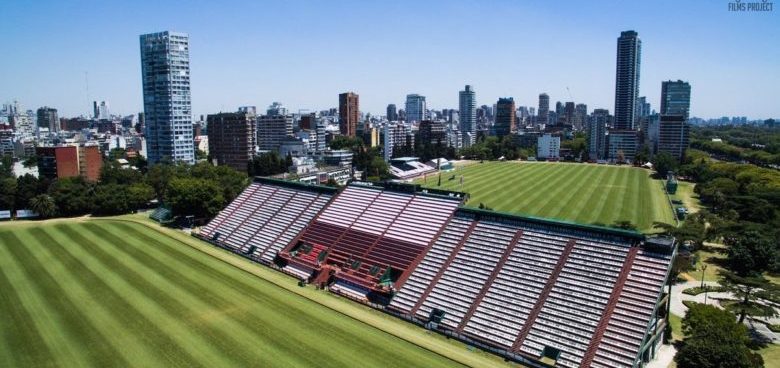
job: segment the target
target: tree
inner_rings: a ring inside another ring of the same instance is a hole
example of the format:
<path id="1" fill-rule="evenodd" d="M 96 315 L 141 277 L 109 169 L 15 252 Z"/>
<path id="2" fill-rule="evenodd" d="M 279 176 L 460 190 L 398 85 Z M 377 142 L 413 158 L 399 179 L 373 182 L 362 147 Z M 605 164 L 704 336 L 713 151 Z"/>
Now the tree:
<path id="1" fill-rule="evenodd" d="M 168 162 L 160 162 L 150 168 L 146 177 L 147 183 L 154 188 L 158 200 L 162 200 L 170 182 L 175 178 L 188 176 L 188 168 L 183 164 L 175 164 Z"/>
<path id="2" fill-rule="evenodd" d="M 12 175 L 7 177 L 0 177 L 0 210 L 13 210 L 15 207 L 15 202 L 17 191 L 17 181 Z"/>
<path id="3" fill-rule="evenodd" d="M 108 160 L 110 161 L 114 161 L 118 159 L 121 159 L 126 157 L 126 150 L 118 147 L 119 148 L 114 148 L 109 151 L 108 156 Z"/>
<path id="4" fill-rule="evenodd" d="M 216 182 L 204 179 L 188 178 L 174 178 L 170 183 L 165 194 L 165 201 L 171 208 L 175 215 L 193 215 L 197 218 L 209 218 L 214 216 L 221 210 L 224 203 L 224 198 L 221 189 Z"/>
<path id="5" fill-rule="evenodd" d="M 770 238 L 763 234 L 753 230 L 751 230 L 725 236 L 725 242 L 728 247 L 728 268 L 738 276 L 745 277 L 759 276 L 770 269 L 776 263 L 778 256 L 778 245 L 775 239 Z"/>
<path id="6" fill-rule="evenodd" d="M 92 200 L 93 190 L 92 185 L 88 183 L 81 177 L 73 177 L 71 178 L 63 178 L 55 180 L 50 187 L 48 193 L 54 201 L 58 210 L 58 215 L 65 216 L 78 216 L 90 213 L 93 205 Z"/>
<path id="7" fill-rule="evenodd" d="M 587 156 L 588 150 L 587 145 L 587 141 L 585 137 L 576 137 L 570 140 L 565 140 L 561 142 L 561 148 L 565 148 L 570 149 L 574 158 L 583 157 Z"/>
<path id="8" fill-rule="evenodd" d="M 713 306 L 701 304 L 694 304 L 688 310 L 683 320 L 683 332 L 686 337 L 682 342 L 682 346 L 674 358 L 678 368 L 756 368 L 763 367 L 763 360 L 759 354 L 751 352 L 748 346 L 750 340 L 747 329 L 744 325 L 736 322 L 734 315 L 727 311 L 721 310 Z"/>
<path id="9" fill-rule="evenodd" d="M 650 153 L 650 149 L 648 145 L 642 145 L 640 149 L 637 152 L 635 156 L 634 164 L 638 166 L 638 165 L 642 165 L 643 163 L 648 162 L 651 155 Z"/>
<path id="10" fill-rule="evenodd" d="M 721 270 L 721 284 L 738 299 L 735 303 L 726 304 L 726 309 L 736 313 L 739 317 L 739 324 L 743 323 L 748 314 L 768 315 L 772 316 L 776 315 L 774 309 L 769 301 L 776 300 L 780 295 L 780 288 L 765 278 L 761 275 L 741 276 L 733 272 Z"/>
<path id="11" fill-rule="evenodd" d="M 248 169 L 249 176 L 268 176 L 280 174 L 286 172 L 288 168 L 285 163 L 285 159 L 280 157 L 278 153 L 274 151 L 261 154 L 252 158 L 249 164 Z"/>
<path id="12" fill-rule="evenodd" d="M 678 241 L 683 242 L 689 241 L 693 246 L 694 251 L 702 249 L 705 241 L 710 240 L 714 235 L 707 228 L 707 219 L 708 215 L 704 211 L 690 215 L 679 227 L 661 222 L 654 222 L 653 227 L 662 231 L 663 234 L 675 237 Z"/>
<path id="13" fill-rule="evenodd" d="M 92 212 L 94 215 L 103 216 L 119 215 L 129 213 L 132 209 L 127 191 L 127 185 L 111 184 L 101 184 L 96 187 L 94 197 L 93 196 L 94 203 Z"/>
<path id="14" fill-rule="evenodd" d="M 363 140 L 357 137 L 341 136 L 337 136 L 330 142 L 330 148 L 335 150 L 346 149 L 355 151 L 357 149 L 363 146 Z"/>
<path id="15" fill-rule="evenodd" d="M 625 155 L 623 151 L 624 150 L 618 150 L 616 154 L 616 161 L 619 163 L 624 163 L 625 161 Z"/>
<path id="16" fill-rule="evenodd" d="M 143 180 L 143 175 L 137 170 L 130 168 L 124 168 L 115 160 L 104 163 L 105 164 L 101 167 L 100 174 L 100 178 L 99 180 L 101 184 L 124 184 L 122 185 L 132 184 Z"/>
<path id="17" fill-rule="evenodd" d="M 380 180 L 388 178 L 389 169 L 387 163 L 381 157 L 377 156 L 370 161 L 370 166 L 366 168 L 369 175 L 373 175 L 377 176 Z"/>
<path id="18" fill-rule="evenodd" d="M 27 158 L 22 162 L 23 166 L 24 167 L 30 169 L 28 168 L 36 167 L 38 164 L 38 157 L 34 155 Z"/>
<path id="19" fill-rule="evenodd" d="M 4 178 L 7 177 L 13 177 L 13 165 L 14 163 L 12 155 L 4 155 L 0 160 L 0 177 Z"/>
<path id="20" fill-rule="evenodd" d="M 154 190 L 150 185 L 141 182 L 130 185 L 127 189 L 128 194 L 128 198 L 130 205 L 131 209 L 136 210 L 145 207 L 148 202 L 155 198 L 155 194 Z"/>
<path id="21" fill-rule="evenodd" d="M 131 166 L 134 167 L 140 171 L 140 172 L 145 174 L 147 171 L 148 166 L 148 162 L 144 156 L 138 155 L 137 154 L 126 158 Z"/>
<path id="22" fill-rule="evenodd" d="M 660 152 L 654 156 L 652 161 L 654 168 L 660 177 L 666 177 L 670 171 L 675 171 L 679 165 L 678 160 L 676 159 L 670 154 L 666 152 Z"/>
<path id="23" fill-rule="evenodd" d="M 54 199 L 50 195 L 46 194 L 40 194 L 30 199 L 29 204 L 30 210 L 36 213 L 42 218 L 48 218 L 54 216 L 57 212 L 56 205 Z"/>
<path id="24" fill-rule="evenodd" d="M 30 174 L 26 174 L 16 179 L 17 183 L 15 206 L 16 209 L 24 209 L 29 208 L 29 203 L 32 198 L 39 194 L 45 193 L 45 190 L 41 190 L 41 185 L 39 179 Z"/>
<path id="25" fill-rule="evenodd" d="M 245 189 L 248 184 L 248 178 L 246 174 L 238 171 L 228 166 L 215 166 L 208 162 L 201 162 L 192 166 L 190 170 L 191 176 L 195 178 L 208 179 L 217 182 L 223 190 L 223 197 L 228 203 L 236 197 Z"/>

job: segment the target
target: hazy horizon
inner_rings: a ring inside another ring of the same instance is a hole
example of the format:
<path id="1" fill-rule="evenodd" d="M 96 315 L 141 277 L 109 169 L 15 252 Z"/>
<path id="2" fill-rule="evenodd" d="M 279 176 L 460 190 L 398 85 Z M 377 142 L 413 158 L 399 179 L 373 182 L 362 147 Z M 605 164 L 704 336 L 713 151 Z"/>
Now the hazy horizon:
<path id="1" fill-rule="evenodd" d="M 451 1 L 372 3 L 347 1 L 331 2 L 290 1 L 262 3 L 158 2 L 140 1 L 128 4 L 42 1 L 31 5 L 14 2 L 5 5 L 2 31 L 6 53 L 0 64 L 0 104 L 18 100 L 27 110 L 46 105 L 59 109 L 61 117 L 90 113 L 92 100 L 107 100 L 113 113 L 130 114 L 142 111 L 139 41 L 140 34 L 169 30 L 189 33 L 193 116 L 234 110 L 241 105 L 255 105 L 262 111 L 275 100 L 283 103 L 290 111 L 327 109 L 338 106 L 338 94 L 349 90 L 360 94 L 360 111 L 383 116 L 388 103 L 403 108 L 406 93 L 425 94 L 430 109 L 458 108 L 458 92 L 468 83 L 476 89 L 478 105 L 493 105 L 499 97 L 513 97 L 518 106 L 536 107 L 538 94 L 546 91 L 552 103 L 571 101 L 614 111 L 615 59 L 616 40 L 622 30 L 636 29 L 642 41 L 640 96 L 646 96 L 654 109 L 658 109 L 662 80 L 687 80 L 692 86 L 691 115 L 700 117 L 743 116 L 755 119 L 780 118 L 776 87 L 780 84 L 780 24 L 777 12 L 728 12 L 728 1 L 704 2 L 591 3 L 560 1 L 551 4 L 498 1 L 487 2 Z"/>

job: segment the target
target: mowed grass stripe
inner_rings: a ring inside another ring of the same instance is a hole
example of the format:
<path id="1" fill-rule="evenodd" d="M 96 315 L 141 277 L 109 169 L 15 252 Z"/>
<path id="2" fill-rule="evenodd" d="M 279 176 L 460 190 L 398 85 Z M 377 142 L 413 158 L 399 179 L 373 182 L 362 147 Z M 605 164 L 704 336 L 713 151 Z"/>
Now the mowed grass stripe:
<path id="1" fill-rule="evenodd" d="M 25 287 L 11 282 L 6 273 L 14 266 L 7 262 L 9 258 L 3 249 L 10 244 L 5 241 L 4 234 L 0 233 L 0 311 L 4 312 L 0 320 L 0 336 L 2 336 L 2 350 L 0 350 L 0 364 L 4 367 L 57 367 L 57 362 L 47 344 L 44 336 L 40 332 L 33 315 L 29 311 L 18 291 L 19 286 Z"/>
<path id="2" fill-rule="evenodd" d="M 524 194 L 519 203 L 523 209 L 521 212 L 531 214 L 537 216 L 545 216 L 540 207 L 547 202 L 539 202 L 540 198 L 550 199 L 554 198 L 554 193 L 561 189 L 560 184 L 568 178 L 561 174 L 565 169 L 565 167 L 548 165 L 548 170 L 541 171 L 543 175 L 538 175 L 525 179 L 529 182 L 535 182 L 535 184 L 524 190 Z M 505 208 L 513 205 L 510 201 L 501 200 L 500 205 Z M 543 167 L 547 165 L 539 165 Z"/>
<path id="3" fill-rule="evenodd" d="M 115 319 L 116 333 L 127 337 L 123 341 L 135 341 L 143 346 L 142 350 L 136 352 L 134 364 L 145 362 L 143 365 L 184 366 L 199 366 L 198 362 L 178 345 L 170 336 L 144 314 L 127 301 L 127 295 L 122 295 L 112 288 L 102 276 L 92 271 L 82 260 L 88 257 L 81 247 L 71 246 L 66 247 L 54 238 L 74 240 L 73 244 L 79 244 L 75 241 L 74 230 L 69 225 L 58 225 L 44 229 L 47 233 L 51 232 L 53 238 L 48 249 L 60 259 L 65 267 L 74 271 L 72 276 L 75 280 L 74 284 L 79 284 L 89 291 L 102 309 L 111 314 Z"/>
<path id="4" fill-rule="evenodd" d="M 658 193 L 652 202 L 652 211 L 654 218 L 659 219 L 660 222 L 665 222 L 669 224 L 675 224 L 675 217 L 676 215 L 672 209 L 669 199 L 664 190 L 665 182 L 661 180 L 653 180 L 646 184 L 653 192 Z M 666 221 L 660 220 L 662 219 L 669 219 Z"/>
<path id="5" fill-rule="evenodd" d="M 436 186 L 437 180 L 427 180 L 426 187 L 456 190 L 460 189 L 458 183 L 461 174 L 464 178 L 464 190 L 472 196 L 467 206 L 477 207 L 481 202 L 495 210 L 588 223 L 610 225 L 619 220 L 629 220 L 643 231 L 651 231 L 653 221 L 674 222 L 673 214 L 658 181 L 649 177 L 649 171 L 633 167 L 562 163 L 486 162 L 464 166 L 444 175 L 455 175 L 456 179 L 443 181 L 441 186 Z"/>
<path id="6" fill-rule="evenodd" d="M 592 179 L 600 173 L 595 170 L 588 170 L 584 167 L 570 175 L 571 179 L 560 188 L 561 190 L 553 194 L 556 200 L 550 200 L 544 208 L 545 213 L 550 217 L 555 218 L 563 218 L 567 215 L 574 213 L 580 202 L 583 202 L 587 199 L 583 195 L 580 189 L 587 188 L 592 186 Z M 582 182 L 582 186 L 576 184 Z"/>
<path id="7" fill-rule="evenodd" d="M 652 208 L 644 206 L 642 206 L 642 198 L 641 194 L 643 177 L 641 178 L 638 171 L 632 171 L 630 173 L 630 182 L 627 195 L 627 203 L 632 203 L 634 208 L 631 206 L 624 206 L 622 213 L 623 216 L 628 219 L 641 228 L 648 226 L 648 220 L 652 214 Z"/>
<path id="8" fill-rule="evenodd" d="M 582 218 L 584 211 L 592 211 L 593 199 L 599 194 L 600 190 L 598 183 L 602 183 L 610 173 L 610 171 L 600 170 L 591 170 L 594 176 L 588 183 L 584 183 L 576 192 L 577 199 L 569 203 L 569 206 L 562 207 L 558 216 L 562 218 L 564 217 L 566 213 L 575 221 L 581 221 L 578 219 Z"/>
<path id="9" fill-rule="evenodd" d="M 582 222 L 592 221 L 592 219 L 602 217 L 595 215 L 601 214 L 611 195 L 611 187 L 614 183 L 619 175 L 619 170 L 613 170 L 603 170 L 601 171 L 607 175 L 599 178 L 599 183 L 594 183 L 593 187 L 595 188 L 594 193 L 588 200 L 586 206 L 577 212 L 574 218 L 575 221 Z M 593 222 L 601 222 L 597 220 Z"/>
<path id="10" fill-rule="evenodd" d="M 240 322 L 251 327 L 258 335 L 255 340 L 288 334 L 292 331 L 301 329 L 305 327 L 330 331 L 335 338 L 345 345 L 355 345 L 355 341 L 350 339 L 341 339 L 341 337 L 351 335 L 347 331 L 324 318 L 315 318 L 305 310 L 293 305 L 283 308 L 278 308 L 280 300 L 272 300 L 268 298 L 256 299 L 257 289 L 232 278 L 227 275 L 219 273 L 209 275 L 216 270 L 197 263 L 197 261 L 186 254 L 178 253 L 179 249 L 172 247 L 158 247 L 150 250 L 150 256 L 173 266 L 177 263 L 200 270 L 199 274 L 207 275 L 212 279 L 219 280 L 219 285 L 212 285 L 213 288 L 226 292 L 222 296 L 214 299 L 216 302 L 228 300 L 232 302 L 214 308 L 229 308 L 236 302 L 240 302 L 244 305 L 251 305 L 252 308 L 235 317 L 244 319 Z M 332 349 L 315 337 L 305 334 L 295 334 L 286 338 L 285 346 L 277 347 L 278 350 L 294 348 L 289 354 L 296 354 L 312 360 L 301 364 L 309 366 L 322 364 L 320 356 L 327 356 Z M 121 228 L 128 233 L 130 239 L 138 239 L 142 242 L 150 240 L 146 235 L 135 229 L 133 225 L 111 223 L 105 230 L 109 230 L 113 227 Z M 344 356 L 334 356 L 334 365 L 355 365 L 355 361 Z M 287 321 L 287 328 L 278 328 L 279 321 Z M 211 294 L 210 290 L 204 289 L 197 292 L 205 294 Z M 270 339 L 269 344 L 275 344 L 278 340 Z M 187 281 L 194 283 L 199 282 L 193 278 Z M 300 352 L 305 350 L 306 354 Z"/>
<path id="11" fill-rule="evenodd" d="M 296 308 L 275 309 L 271 300 L 266 297 L 256 298 L 257 289 L 237 288 L 237 283 L 230 282 L 224 273 L 215 278 L 212 268 L 206 266 L 198 267 L 187 261 L 187 256 L 177 257 L 168 253 L 170 247 L 158 247 L 154 248 L 139 246 L 147 240 L 145 234 L 130 232 L 119 224 L 112 223 L 105 226 L 106 231 L 117 231 L 129 235 L 126 239 L 132 239 L 123 245 L 123 249 L 128 250 L 135 248 L 134 252 L 128 254 L 139 262 L 151 265 L 156 272 L 163 268 L 169 271 L 160 274 L 167 280 L 175 280 L 174 287 L 186 290 L 188 294 L 198 296 L 198 303 L 204 304 L 201 313 L 191 317 L 226 329 L 243 343 L 252 343 L 244 348 L 256 350 L 268 357 L 278 353 L 278 358 L 295 365 L 314 366 L 319 364 L 318 354 L 327 354 L 328 351 L 320 349 L 315 340 L 308 340 L 306 334 L 292 334 L 282 341 L 270 337 L 286 335 L 295 328 L 290 327 L 286 329 L 278 327 L 280 321 L 292 322 L 306 315 L 306 311 Z M 177 272 L 176 269 L 193 269 L 187 274 Z M 350 364 L 346 359 L 338 364 Z M 299 361 L 292 363 L 290 356 Z M 300 354 L 303 347 L 307 354 Z M 207 284 L 204 280 L 213 281 Z"/>
<path id="12" fill-rule="evenodd" d="M 607 202 L 611 209 L 609 212 L 610 214 L 608 225 L 609 224 L 622 220 L 631 220 L 623 217 L 623 208 L 627 205 L 626 201 L 628 190 L 629 192 L 628 184 L 629 170 L 624 170 L 620 172 L 616 186 L 613 190 L 613 196 L 614 200 Z"/>
<path id="13" fill-rule="evenodd" d="M 78 278 L 76 277 L 83 274 L 78 264 L 72 262 L 68 254 L 61 251 L 61 245 L 40 227 L 36 227 L 24 232 L 19 232 L 19 238 L 25 244 L 31 245 L 32 256 L 36 258 L 38 263 L 46 266 L 47 271 L 58 283 L 71 300 L 77 301 L 79 309 L 79 315 L 86 319 L 100 332 L 101 336 L 111 336 L 101 342 L 109 345 L 121 355 L 118 360 L 128 362 L 134 361 L 142 352 L 144 348 L 138 339 L 129 337 L 127 332 L 115 318 L 114 312 L 104 307 L 102 303 L 110 300 L 104 299 L 99 300 L 94 297 L 95 290 L 91 288 L 100 279 Z"/>
<path id="14" fill-rule="evenodd" d="M 236 277 L 211 267 L 212 264 L 202 264 L 201 260 L 186 252 L 189 248 L 171 246 L 169 247 L 157 247 L 149 250 L 154 252 L 153 256 L 168 264 L 181 263 L 185 266 L 200 270 L 199 274 L 205 275 L 212 279 L 220 280 L 219 290 L 232 290 L 230 295 L 224 295 L 231 300 L 242 301 L 255 305 L 250 322 L 257 326 L 274 326 L 280 321 L 287 321 L 288 326 L 286 330 L 270 331 L 266 337 L 288 334 L 290 330 L 299 330 L 303 329 L 329 331 L 328 339 L 324 341 L 315 335 L 307 334 L 297 334 L 289 337 L 287 342 L 297 347 L 297 351 L 304 351 L 318 358 L 314 365 L 323 366 L 322 357 L 326 357 L 333 366 L 365 364 L 369 365 L 376 364 L 376 359 L 365 354 L 360 354 L 361 351 L 381 351 L 383 345 L 370 339 L 352 339 L 353 329 L 347 329 L 347 325 L 332 323 L 340 316 L 329 312 L 313 314 L 299 306 L 308 304 L 301 298 L 294 298 L 282 290 L 277 290 L 281 293 L 265 293 L 278 298 L 270 299 L 266 297 L 259 298 L 258 288 L 260 285 L 269 286 L 276 290 L 276 286 L 259 279 L 252 278 L 253 283 L 245 283 L 246 275 L 231 267 L 225 269 L 231 273 L 237 273 Z M 125 223 L 113 223 L 106 228 L 116 227 L 126 232 L 129 239 L 138 239 L 142 242 L 153 241 L 151 237 L 139 230 L 138 226 Z M 420 365 L 421 360 L 412 356 L 404 356 L 392 358 L 400 366 Z M 345 346 L 351 346 L 349 354 L 334 356 L 331 352 Z M 375 332 L 392 339 L 396 339 L 383 332 L 372 328 Z M 278 308 L 281 303 L 286 303 L 285 308 Z M 363 325 L 354 321 L 355 326 Z"/>
<path id="15" fill-rule="evenodd" d="M 30 347 L 34 349 L 40 347 L 40 354 L 45 356 L 49 353 L 55 366 L 75 366 L 85 363 L 77 352 L 67 345 L 68 338 L 62 329 L 55 328 L 60 324 L 54 312 L 46 308 L 45 303 L 39 294 L 29 286 L 26 276 L 7 251 L 7 247 L 15 246 L 17 238 L 5 233 L 0 233 L 0 244 L 4 245 L 0 250 L 0 266 L 8 280 L 15 290 L 22 307 L 27 311 L 37 331 L 36 335 L 41 337 L 40 343 L 30 342 Z M 18 326 L 14 326 L 11 334 L 3 334 L 11 339 L 19 335 Z M 44 358 L 36 357 L 29 359 L 38 362 Z M 27 328 L 30 324 L 24 324 Z"/>
<path id="16" fill-rule="evenodd" d="M 562 166 L 556 166 L 549 174 L 551 177 L 550 181 L 546 178 L 538 178 L 541 187 L 539 189 L 532 192 L 523 199 L 525 211 L 524 212 L 529 214 L 533 214 L 537 216 L 547 216 L 545 212 L 542 209 L 545 204 L 552 200 L 557 200 L 556 195 L 563 187 L 563 183 L 570 181 L 570 176 L 560 174 L 566 170 L 566 168 Z M 500 201 L 502 208 L 504 208 L 511 205 L 511 204 L 504 201 Z M 532 207 L 533 205 L 533 210 L 528 210 Z"/>
<path id="17" fill-rule="evenodd" d="M 506 194 L 519 189 L 526 190 L 525 186 L 531 182 L 525 178 L 536 176 L 540 176 L 538 171 L 544 171 L 532 166 L 531 167 L 519 165 L 505 164 L 507 165 L 498 165 L 498 167 L 504 167 L 499 176 L 494 176 L 488 173 L 482 173 L 477 185 L 474 186 L 479 194 L 480 200 L 489 200 L 495 197 L 495 195 L 501 193 Z M 470 180 L 476 181 L 476 178 L 471 177 Z M 544 184 L 542 183 L 533 183 L 536 184 Z"/>
<path id="18" fill-rule="evenodd" d="M 556 167 L 543 165 L 526 165 L 521 167 L 519 175 L 507 178 L 509 187 L 519 187 L 519 190 L 513 191 L 511 189 L 503 196 L 509 196 L 502 200 L 499 204 L 502 211 L 515 212 L 520 212 L 512 209 L 516 203 L 520 208 L 526 208 L 531 203 L 529 198 L 531 194 L 546 188 L 551 184 L 545 178 L 554 173 Z M 534 178 L 541 178 L 535 181 Z M 519 211 L 527 213 L 527 211 Z"/>
<path id="19" fill-rule="evenodd" d="M 480 201 L 484 200 L 491 207 L 502 210 L 511 210 L 506 206 L 514 203 L 527 203 L 529 195 L 538 189 L 550 184 L 544 179 L 535 181 L 530 178 L 536 177 L 545 177 L 556 169 L 555 167 L 533 166 L 527 166 L 507 164 L 505 167 L 510 170 L 508 175 L 497 180 L 488 176 L 483 180 L 484 186 L 477 189 L 479 195 Z M 496 202 L 494 198 L 500 198 L 509 195 L 511 199 L 506 201 Z M 492 188 L 496 190 L 488 190 L 485 188 Z M 514 198 L 518 202 L 513 202 Z"/>
<path id="20" fill-rule="evenodd" d="M 185 245 L 185 240 L 158 233 L 141 225 L 102 220 L 80 222 L 60 221 L 18 226 L 10 225 L 9 237 L 0 227 L 0 284 L 14 285 L 0 290 L 0 306 L 6 313 L 5 302 L 14 302 L 13 313 L 21 323 L 7 324 L 12 332 L 0 331 L 0 366 L 173 366 L 305 366 L 334 367 L 355 366 L 378 367 L 449 367 L 460 365 L 444 355 L 434 354 L 413 343 L 415 339 L 402 339 L 347 316 L 338 309 L 329 309 L 306 298 L 202 251 Z M 105 343 L 101 348 L 114 350 L 111 354 L 99 353 L 100 360 L 92 358 L 85 336 L 76 334 L 62 323 L 61 311 L 47 299 L 51 291 L 76 302 L 73 308 L 61 308 L 98 331 L 88 334 Z M 223 335 L 202 333 L 213 328 L 224 330 L 234 339 L 234 349 L 252 351 L 235 359 L 219 340 Z M 59 288 L 42 292 L 33 283 L 41 282 L 30 272 L 46 266 L 46 282 Z M 160 290 L 189 308 L 175 315 Z M 13 349 L 11 342 L 27 343 L 27 349 Z M 23 247 L 27 254 L 14 254 L 10 246 Z M 97 234 L 89 229 L 91 223 L 106 232 Z M 342 300 L 330 294 L 322 294 L 325 299 Z M 203 325 L 202 330 L 192 327 L 192 323 Z"/>
<path id="21" fill-rule="evenodd" d="M 68 338 L 67 342 L 72 351 L 77 351 L 83 355 L 83 365 L 107 367 L 112 366 L 127 366 L 128 362 L 124 361 L 117 351 L 107 343 L 108 336 L 100 332 L 82 313 L 77 303 L 70 299 L 66 291 L 48 272 L 46 267 L 39 263 L 28 248 L 28 246 L 12 233 L 6 233 L 11 237 L 10 246 L 6 247 L 16 264 L 20 265 L 27 279 L 31 285 L 43 299 L 47 309 L 51 310 L 56 315 L 59 322 L 58 327 L 64 331 Z"/>
<path id="22" fill-rule="evenodd" d="M 139 241 L 134 237 L 118 229 L 114 224 L 107 223 L 102 225 L 92 224 L 84 225 L 87 229 L 98 237 L 107 240 L 129 259 L 134 261 L 133 269 L 144 270 L 143 274 L 155 279 L 155 284 L 172 298 L 178 301 L 188 309 L 181 311 L 181 316 L 187 320 L 191 320 L 208 327 L 210 332 L 229 343 L 219 347 L 224 351 L 247 364 L 254 362 L 258 364 L 271 364 L 278 359 L 285 359 L 289 365 L 313 366 L 317 364 L 316 356 L 302 354 L 291 344 L 274 339 L 268 339 L 263 345 L 256 342 L 269 336 L 277 336 L 286 332 L 280 329 L 273 330 L 274 324 L 258 324 L 256 317 L 248 313 L 253 306 L 249 303 L 240 303 L 240 296 L 223 293 L 217 296 L 212 290 L 219 290 L 227 285 L 215 283 L 211 289 L 200 285 L 202 278 L 190 277 L 179 271 L 175 259 L 167 259 L 165 263 L 155 258 L 163 255 L 158 254 L 154 257 L 146 253 L 155 251 L 150 247 L 139 248 Z M 200 271 L 193 269 L 189 274 L 197 275 Z M 292 341 L 296 336 L 291 336 Z"/>
<path id="23" fill-rule="evenodd" d="M 175 284 L 176 280 L 168 279 L 163 273 L 170 267 L 159 263 L 149 264 L 138 261 L 129 250 L 130 245 L 122 238 L 110 233 L 94 223 L 87 223 L 82 226 L 96 238 L 104 241 L 95 243 L 106 253 L 114 251 L 117 267 L 124 274 L 132 273 L 136 275 L 133 279 L 139 289 L 144 291 L 149 297 L 157 301 L 162 308 L 166 310 L 168 314 L 179 317 L 191 334 L 207 338 L 217 354 L 228 364 L 245 365 L 254 362 L 261 364 L 265 363 L 266 356 L 255 354 L 256 350 L 249 346 L 244 345 L 237 337 L 242 331 L 233 331 L 227 326 L 210 323 L 201 316 L 209 310 L 208 306 L 198 301 L 199 296 L 190 294 Z"/>
<path id="24" fill-rule="evenodd" d="M 552 208 L 558 203 L 562 203 L 566 193 L 571 190 L 574 182 L 581 182 L 580 179 L 581 174 L 584 173 L 579 167 L 570 171 L 568 175 L 556 175 L 557 180 L 550 186 L 548 190 L 542 190 L 534 192 L 531 199 L 539 203 L 538 211 L 541 216 L 548 217 L 553 217 L 551 213 Z M 561 171 L 566 169 L 559 165 L 558 170 Z"/>
<path id="25" fill-rule="evenodd" d="M 109 284 L 140 312 L 165 331 L 193 358 L 189 359 L 195 362 L 196 366 L 218 366 L 228 364 L 231 359 L 215 348 L 207 336 L 198 333 L 190 327 L 191 321 L 186 321 L 178 314 L 171 312 L 171 307 L 163 303 L 169 299 L 155 287 L 144 279 L 138 272 L 130 268 L 98 245 L 101 241 L 94 241 L 81 233 L 87 233 L 80 224 L 74 226 L 74 237 L 85 252 L 82 259 L 87 267 L 91 268 L 94 272 L 103 276 Z"/>

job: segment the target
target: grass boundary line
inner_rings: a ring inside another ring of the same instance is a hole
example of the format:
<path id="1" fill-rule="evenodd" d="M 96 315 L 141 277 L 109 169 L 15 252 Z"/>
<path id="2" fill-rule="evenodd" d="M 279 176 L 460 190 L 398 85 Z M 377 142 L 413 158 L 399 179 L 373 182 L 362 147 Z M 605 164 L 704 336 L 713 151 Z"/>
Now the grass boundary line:
<path id="1" fill-rule="evenodd" d="M 231 259 L 238 256 L 223 249 L 209 245 L 203 244 L 203 247 L 208 247 L 216 251 L 221 256 L 217 256 L 173 236 L 156 228 L 151 224 L 141 220 L 124 218 L 115 218 L 108 217 L 104 218 L 92 218 L 89 220 L 106 221 L 120 221 L 138 224 L 154 230 L 175 241 L 183 244 L 197 251 L 228 265 L 236 268 L 255 277 L 259 278 L 279 288 L 295 294 L 319 305 L 367 326 L 374 328 L 440 356 L 446 359 L 465 366 L 472 367 L 481 367 L 482 365 L 475 362 L 473 364 L 468 362 L 456 359 L 448 355 L 444 352 L 439 352 L 435 347 L 422 345 L 418 342 L 373 324 L 339 309 L 320 302 L 320 301 L 304 294 L 293 288 L 289 288 L 257 273 L 243 265 L 237 264 L 236 260 L 245 260 L 242 258 Z M 494 364 L 498 363 L 498 359 L 505 360 L 501 357 L 496 355 L 496 362 L 485 362 Z M 486 354 L 495 355 L 489 352 L 483 352 Z M 409 322 L 400 320 L 403 323 L 408 324 Z M 280 272 L 279 276 L 286 276 Z M 266 267 L 258 264 L 257 264 L 257 266 Z M 167 230 L 176 231 L 171 229 Z"/>

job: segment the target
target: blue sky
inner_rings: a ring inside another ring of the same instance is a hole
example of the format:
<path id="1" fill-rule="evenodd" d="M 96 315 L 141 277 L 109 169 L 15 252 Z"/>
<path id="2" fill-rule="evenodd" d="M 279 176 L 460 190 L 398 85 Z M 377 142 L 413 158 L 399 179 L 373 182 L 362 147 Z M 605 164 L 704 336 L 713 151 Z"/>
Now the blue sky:
<path id="1" fill-rule="evenodd" d="M 479 104 L 493 104 L 499 97 L 512 96 L 518 105 L 536 106 L 538 93 L 548 92 L 552 102 L 573 100 L 613 111 L 616 38 L 622 30 L 635 29 L 643 40 L 640 95 L 646 95 L 654 108 L 658 107 L 662 80 L 685 79 L 692 84 L 692 115 L 706 117 L 746 115 L 752 118 L 780 117 L 780 45 L 780 3 L 776 1 L 773 13 L 729 13 L 727 0 L 703 1 L 552 1 L 271 1 L 267 2 L 203 1 L 5 1 L 0 28 L 3 52 L 0 61 L 0 103 L 18 99 L 27 109 L 47 105 L 60 109 L 62 115 L 71 116 L 88 112 L 91 100 L 108 100 L 113 112 L 128 114 L 142 110 L 138 35 L 169 29 L 190 34 L 193 113 L 200 114 L 232 110 L 241 105 L 255 105 L 263 109 L 273 101 L 282 101 L 291 111 L 337 107 L 338 93 L 351 90 L 360 94 L 361 111 L 383 114 L 387 103 L 403 104 L 406 93 L 426 94 L 430 108 L 457 108 L 458 91 L 467 83 L 474 86 Z M 85 88 L 85 70 L 88 74 L 89 92 Z"/>

